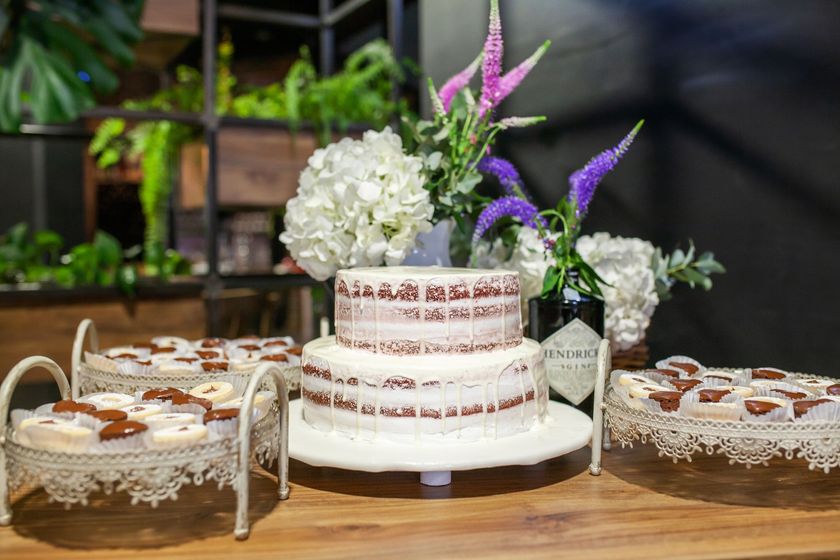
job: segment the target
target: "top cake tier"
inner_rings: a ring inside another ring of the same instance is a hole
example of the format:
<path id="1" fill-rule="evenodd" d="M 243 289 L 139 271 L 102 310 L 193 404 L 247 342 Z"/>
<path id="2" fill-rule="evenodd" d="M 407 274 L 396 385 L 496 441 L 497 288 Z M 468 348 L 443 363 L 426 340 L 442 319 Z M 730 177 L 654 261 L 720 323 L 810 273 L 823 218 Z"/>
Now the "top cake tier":
<path id="1" fill-rule="evenodd" d="M 340 270 L 336 277 L 335 325 L 338 344 L 344 347 L 391 355 L 468 354 L 511 348 L 522 343 L 519 274 L 511 271 L 428 267 L 378 267 Z"/>

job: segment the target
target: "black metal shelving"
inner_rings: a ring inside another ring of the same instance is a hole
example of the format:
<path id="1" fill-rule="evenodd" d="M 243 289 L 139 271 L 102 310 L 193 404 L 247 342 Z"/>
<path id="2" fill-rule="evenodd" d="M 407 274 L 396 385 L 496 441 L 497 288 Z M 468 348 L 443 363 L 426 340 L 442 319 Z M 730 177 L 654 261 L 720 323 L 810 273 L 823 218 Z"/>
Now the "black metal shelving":
<path id="1" fill-rule="evenodd" d="M 348 0 L 335 7 L 332 0 L 319 0 L 319 16 L 259 8 L 228 2 L 219 3 L 215 0 L 204 0 L 202 19 L 202 65 L 204 105 L 200 123 L 204 129 L 204 139 L 208 154 L 205 215 L 206 249 L 208 268 L 205 283 L 205 295 L 208 336 L 219 333 L 219 299 L 223 289 L 236 287 L 240 288 L 269 289 L 315 284 L 311 278 L 298 275 L 275 276 L 271 275 L 223 276 L 219 273 L 217 236 L 219 228 L 218 181 L 217 169 L 218 159 L 217 137 L 220 127 L 229 125 L 243 127 L 288 127 L 283 121 L 221 117 L 215 113 L 216 94 L 215 81 L 217 58 L 216 44 L 218 17 L 319 30 L 320 70 L 325 76 L 333 72 L 335 60 L 335 24 L 372 0 Z M 386 0 L 388 9 L 387 36 L 396 57 L 400 56 L 403 0 Z M 394 83 L 393 95 L 399 96 L 398 84 Z"/>
<path id="2" fill-rule="evenodd" d="M 335 64 L 335 25 L 355 11 L 373 0 L 347 0 L 337 5 L 331 0 L 319 0 L 318 15 L 301 14 L 214 0 L 202 0 L 202 66 L 204 105 L 201 113 L 178 111 L 141 111 L 116 107 L 102 106 L 86 111 L 82 116 L 93 118 L 119 117 L 129 120 L 169 120 L 202 127 L 208 155 L 204 216 L 207 264 L 207 275 L 195 278 L 202 284 L 206 307 L 208 335 L 217 335 L 220 330 L 220 299 L 223 289 L 246 288 L 267 290 L 316 285 L 316 281 L 305 275 L 250 275 L 228 276 L 219 273 L 218 251 L 219 217 L 222 210 L 218 203 L 218 132 L 223 127 L 266 128 L 289 129 L 288 122 L 281 120 L 221 116 L 215 113 L 218 18 L 266 23 L 315 30 L 319 32 L 320 72 L 325 75 L 332 74 Z M 403 0 L 384 0 L 387 4 L 387 37 L 397 59 L 401 58 Z M 86 131 L 71 126 L 33 125 L 25 132 L 37 135 L 88 135 Z M 349 131 L 363 131 L 369 127 L 358 124 L 349 126 Z M 399 84 L 394 82 L 392 94 L 396 100 L 400 95 Z M 311 127 L 305 122 L 298 127 L 304 130 Z"/>

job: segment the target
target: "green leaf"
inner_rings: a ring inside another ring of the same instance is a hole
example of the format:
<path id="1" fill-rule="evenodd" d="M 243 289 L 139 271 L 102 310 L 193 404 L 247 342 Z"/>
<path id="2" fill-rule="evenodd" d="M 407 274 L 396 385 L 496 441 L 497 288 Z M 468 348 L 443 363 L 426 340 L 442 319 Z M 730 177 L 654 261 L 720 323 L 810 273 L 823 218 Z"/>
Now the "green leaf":
<path id="1" fill-rule="evenodd" d="M 7 232 L 5 236 L 6 243 L 13 245 L 19 248 L 23 247 L 27 242 L 29 228 L 28 224 L 23 221 L 12 226 Z"/>
<path id="2" fill-rule="evenodd" d="M 117 239 L 101 230 L 96 232 L 94 239 L 93 244 L 97 252 L 97 259 L 100 265 L 106 267 L 115 267 L 122 262 L 122 249 Z"/>
<path id="3" fill-rule="evenodd" d="M 693 288 L 695 284 L 703 284 L 708 278 L 704 275 L 696 270 L 691 268 L 687 268 L 682 271 L 687 281 Z"/>
<path id="4" fill-rule="evenodd" d="M 97 10 L 113 29 L 132 43 L 136 42 L 143 38 L 143 31 L 137 24 L 137 18 L 133 17 L 121 3 L 108 0 L 95 0 L 94 4 Z"/>
<path id="5" fill-rule="evenodd" d="M 34 233 L 34 242 L 40 250 L 49 251 L 58 251 L 64 244 L 64 240 L 57 232 L 50 230 L 41 230 Z"/>
<path id="6" fill-rule="evenodd" d="M 558 285 L 561 277 L 561 272 L 556 266 L 550 266 L 547 270 L 544 279 L 542 290 L 542 297 L 545 297 L 558 289 Z"/>
<path id="7" fill-rule="evenodd" d="M 109 21 L 99 15 L 86 20 L 84 24 L 85 29 L 91 33 L 102 46 L 106 50 L 113 55 L 116 60 L 125 66 L 131 66 L 134 62 L 134 54 L 127 42 L 123 40 L 111 26 Z"/>
<path id="8" fill-rule="evenodd" d="M 672 254 L 670 260 L 670 267 L 678 267 L 683 265 L 686 261 L 685 254 L 682 250 L 678 248 Z"/>
<path id="9" fill-rule="evenodd" d="M 113 92 L 118 87 L 118 80 L 116 76 L 102 61 L 96 53 L 87 43 L 66 27 L 43 18 L 40 24 L 43 31 L 50 41 L 51 47 L 65 50 L 73 60 L 75 69 L 87 72 L 90 76 L 92 84 L 96 90 L 105 93 Z"/>

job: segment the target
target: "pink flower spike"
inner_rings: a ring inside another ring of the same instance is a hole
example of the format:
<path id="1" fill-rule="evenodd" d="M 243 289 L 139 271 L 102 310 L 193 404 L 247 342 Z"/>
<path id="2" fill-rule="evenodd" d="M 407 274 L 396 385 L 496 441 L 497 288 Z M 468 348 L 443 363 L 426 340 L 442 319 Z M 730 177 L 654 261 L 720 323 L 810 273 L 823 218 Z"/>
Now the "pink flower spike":
<path id="1" fill-rule="evenodd" d="M 498 4 L 498 0 L 491 0 L 490 14 L 488 32 L 484 48 L 484 56 L 482 64 L 482 89 L 479 104 L 479 115 L 483 116 L 497 105 L 499 90 L 503 52 L 502 30 Z"/>
<path id="2" fill-rule="evenodd" d="M 455 95 L 465 87 L 466 87 L 478 68 L 483 56 L 483 51 L 464 69 L 450 78 L 441 88 L 438 93 L 445 109 L 448 113 Z"/>
<path id="3" fill-rule="evenodd" d="M 547 40 L 529 57 L 508 73 L 501 77 L 499 85 L 498 96 L 496 100 L 496 106 L 499 103 L 517 88 L 528 74 L 536 65 L 551 44 L 551 42 Z"/>

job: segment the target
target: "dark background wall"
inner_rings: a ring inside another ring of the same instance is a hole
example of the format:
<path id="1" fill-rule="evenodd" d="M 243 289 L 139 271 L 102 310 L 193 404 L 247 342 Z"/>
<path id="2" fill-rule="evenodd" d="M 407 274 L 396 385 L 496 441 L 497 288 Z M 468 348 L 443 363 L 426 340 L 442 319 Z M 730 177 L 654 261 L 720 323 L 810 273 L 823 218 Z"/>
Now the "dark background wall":
<path id="1" fill-rule="evenodd" d="M 529 188 L 544 205 L 553 204 L 568 191 L 567 176 L 597 152 L 616 143 L 641 116 L 648 120 L 630 154 L 601 186 L 584 229 L 648 239 L 669 251 L 691 237 L 701 250 L 712 250 L 728 269 L 709 293 L 677 287 L 675 299 L 658 307 L 648 336 L 654 357 L 683 352 L 713 365 L 772 365 L 820 374 L 840 376 L 836 338 L 840 330 L 840 300 L 835 289 L 840 275 L 840 39 L 840 3 L 815 0 L 592 1 L 502 0 L 506 68 L 511 68 L 547 38 L 554 42 L 544 60 L 502 107 L 500 115 L 548 115 L 548 124 L 506 135 L 499 150 L 517 164 Z M 420 31 L 421 63 L 438 84 L 468 63 L 481 47 L 486 27 L 486 3 L 421 0 Z"/>
<path id="2" fill-rule="evenodd" d="M 55 137 L 18 135 L 0 136 L 0 235 L 17 222 L 27 222 L 33 230 L 48 228 L 58 231 L 64 238 L 69 247 L 84 241 L 84 208 L 82 187 L 83 163 L 82 157 L 87 145 L 86 139 L 78 137 L 59 138 Z"/>

